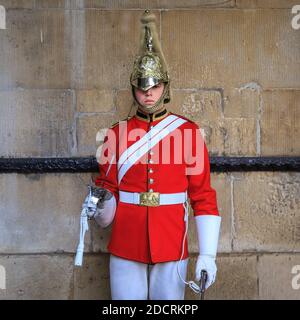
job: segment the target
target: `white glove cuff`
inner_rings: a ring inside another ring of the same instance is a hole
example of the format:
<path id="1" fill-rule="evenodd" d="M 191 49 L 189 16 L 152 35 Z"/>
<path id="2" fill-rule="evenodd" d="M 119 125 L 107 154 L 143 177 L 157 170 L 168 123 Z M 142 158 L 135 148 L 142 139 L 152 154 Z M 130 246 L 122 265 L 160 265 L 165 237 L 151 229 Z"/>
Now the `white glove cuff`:
<path id="1" fill-rule="evenodd" d="M 198 240 L 199 252 L 201 256 L 209 256 L 214 259 L 216 258 L 219 236 L 221 221 L 221 217 L 214 215 L 200 215 L 195 217 L 196 224 L 197 230 Z"/>

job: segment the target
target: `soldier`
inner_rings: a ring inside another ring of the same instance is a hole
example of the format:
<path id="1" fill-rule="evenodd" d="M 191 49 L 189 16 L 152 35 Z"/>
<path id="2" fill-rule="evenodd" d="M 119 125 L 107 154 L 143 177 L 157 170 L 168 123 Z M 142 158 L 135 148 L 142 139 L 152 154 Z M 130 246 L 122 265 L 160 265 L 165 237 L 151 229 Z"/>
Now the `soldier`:
<path id="1" fill-rule="evenodd" d="M 207 289 L 215 280 L 217 269 L 215 262 L 221 218 L 217 206 L 216 193 L 210 184 L 210 169 L 208 153 L 197 124 L 183 116 L 173 113 L 171 107 L 167 109 L 166 104 L 171 100 L 169 75 L 165 59 L 160 46 L 155 23 L 155 16 L 146 10 L 141 19 L 142 28 L 139 54 L 136 58 L 130 80 L 134 102 L 137 107 L 136 114 L 113 125 L 108 131 L 105 137 L 99 164 L 100 173 L 95 182 L 94 193 L 99 200 L 94 210 L 90 210 L 89 216 L 94 218 L 102 227 L 106 227 L 112 223 L 112 232 L 108 247 L 110 255 L 110 282 L 112 299 L 184 299 L 185 288 L 186 284 L 198 293 L 200 288 L 192 281 L 186 281 L 187 268 L 189 256 L 187 240 L 188 218 L 188 199 L 193 210 L 198 234 L 199 255 L 196 263 L 195 278 L 199 282 L 201 270 L 206 270 L 208 277 L 206 284 Z M 185 130 L 192 134 L 188 140 L 185 136 Z M 169 155 L 169 160 L 164 163 L 162 157 Z M 183 161 L 177 163 L 175 158 L 179 155 Z M 168 139 L 173 133 L 175 138 Z"/>

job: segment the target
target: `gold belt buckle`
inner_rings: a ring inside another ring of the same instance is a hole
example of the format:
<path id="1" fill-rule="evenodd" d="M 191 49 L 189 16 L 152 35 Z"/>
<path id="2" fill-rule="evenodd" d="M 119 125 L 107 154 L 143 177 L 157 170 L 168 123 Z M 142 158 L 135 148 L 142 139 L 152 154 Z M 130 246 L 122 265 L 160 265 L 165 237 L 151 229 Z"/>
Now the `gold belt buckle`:
<path id="1" fill-rule="evenodd" d="M 160 200 L 160 193 L 158 192 L 143 192 L 141 193 L 140 194 L 140 201 L 139 205 L 146 206 L 159 206 Z"/>

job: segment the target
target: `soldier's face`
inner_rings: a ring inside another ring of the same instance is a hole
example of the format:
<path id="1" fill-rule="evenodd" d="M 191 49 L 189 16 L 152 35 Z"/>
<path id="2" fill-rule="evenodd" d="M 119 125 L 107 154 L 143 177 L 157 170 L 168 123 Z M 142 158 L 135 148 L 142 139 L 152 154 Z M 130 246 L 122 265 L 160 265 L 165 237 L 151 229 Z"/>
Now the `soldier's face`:
<path id="1" fill-rule="evenodd" d="M 146 91 L 136 88 L 134 88 L 137 101 L 142 105 L 146 107 L 149 106 L 149 107 L 154 105 L 160 98 L 163 92 L 165 83 L 160 83 Z"/>

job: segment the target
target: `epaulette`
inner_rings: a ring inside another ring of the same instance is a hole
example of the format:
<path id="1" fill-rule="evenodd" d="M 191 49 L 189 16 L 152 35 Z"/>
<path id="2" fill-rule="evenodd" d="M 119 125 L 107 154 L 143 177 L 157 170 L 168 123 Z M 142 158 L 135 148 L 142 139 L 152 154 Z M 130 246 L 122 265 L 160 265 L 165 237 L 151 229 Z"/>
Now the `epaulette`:
<path id="1" fill-rule="evenodd" d="M 192 123 L 196 123 L 194 121 L 180 114 L 172 113 L 172 114 L 184 119 Z"/>
<path id="2" fill-rule="evenodd" d="M 127 121 L 133 117 L 134 116 L 129 116 L 124 119 L 118 121 L 112 124 L 111 127 L 112 128 L 119 124 L 120 121 L 126 121 L 127 119 Z"/>

